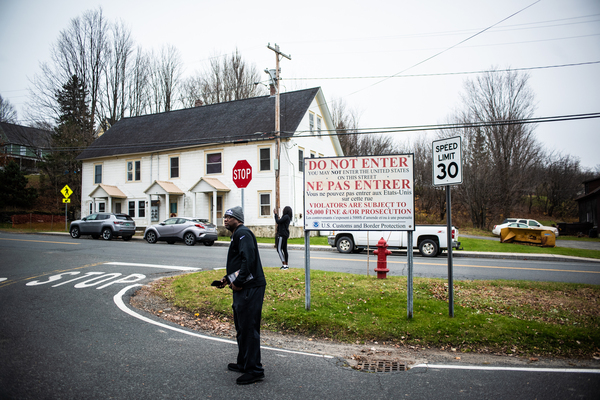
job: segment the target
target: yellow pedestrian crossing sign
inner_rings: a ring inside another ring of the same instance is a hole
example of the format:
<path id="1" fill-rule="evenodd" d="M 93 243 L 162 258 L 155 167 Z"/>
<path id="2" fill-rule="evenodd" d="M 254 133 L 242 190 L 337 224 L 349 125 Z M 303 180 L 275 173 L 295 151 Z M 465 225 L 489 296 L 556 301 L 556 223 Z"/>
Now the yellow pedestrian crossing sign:
<path id="1" fill-rule="evenodd" d="M 68 199 L 71 195 L 73 192 L 69 186 L 67 185 L 65 185 L 61 191 L 61 192 L 65 198 L 66 199 Z"/>

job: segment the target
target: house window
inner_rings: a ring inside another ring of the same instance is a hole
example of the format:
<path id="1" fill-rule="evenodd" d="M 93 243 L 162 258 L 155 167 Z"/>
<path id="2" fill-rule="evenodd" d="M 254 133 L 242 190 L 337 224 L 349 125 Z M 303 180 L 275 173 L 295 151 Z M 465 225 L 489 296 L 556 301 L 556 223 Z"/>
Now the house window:
<path id="1" fill-rule="evenodd" d="M 211 153 L 206 155 L 206 173 L 209 174 L 218 174 L 222 172 L 222 154 L 220 153 Z"/>
<path id="2" fill-rule="evenodd" d="M 94 204 L 93 202 L 89 204 L 89 214 L 92 214 L 94 210 L 93 209 Z"/>
<path id="3" fill-rule="evenodd" d="M 315 152 L 311 152 L 310 154 L 310 158 L 316 158 L 316 153 Z"/>
<path id="4" fill-rule="evenodd" d="M 127 181 L 131 182 L 134 181 L 140 181 L 141 177 L 141 161 L 137 160 L 135 161 L 128 161 L 127 164 Z"/>
<path id="5" fill-rule="evenodd" d="M 303 149 L 299 149 L 298 152 L 298 158 L 299 172 L 303 172 L 304 170 L 304 151 Z"/>
<path id="6" fill-rule="evenodd" d="M 260 148 L 259 150 L 260 164 L 259 162 L 260 167 L 260 171 L 269 171 L 271 168 L 271 151 L 270 147 L 268 148 Z"/>
<path id="7" fill-rule="evenodd" d="M 135 217 L 135 201 L 129 201 L 128 203 L 129 209 L 128 215 L 132 217 L 132 218 Z"/>
<path id="8" fill-rule="evenodd" d="M 318 116 L 317 117 L 317 133 L 320 137 L 322 129 L 322 127 L 321 129 L 322 123 L 322 118 Z"/>
<path id="9" fill-rule="evenodd" d="M 179 178 L 179 157 L 171 157 L 170 160 L 170 178 Z"/>
<path id="10" fill-rule="evenodd" d="M 94 167 L 94 183 L 97 184 L 101 184 L 102 182 L 102 164 L 96 164 Z"/>
<path id="11" fill-rule="evenodd" d="M 260 216 L 263 217 L 268 217 L 272 214 L 270 214 L 271 210 L 271 194 L 269 193 L 259 193 L 260 209 Z"/>
<path id="12" fill-rule="evenodd" d="M 138 201 L 138 217 L 140 218 L 144 218 L 145 216 L 145 201 Z"/>
<path id="13" fill-rule="evenodd" d="M 310 134 L 314 134 L 314 117 L 315 117 L 313 113 L 309 113 L 309 128 Z"/>

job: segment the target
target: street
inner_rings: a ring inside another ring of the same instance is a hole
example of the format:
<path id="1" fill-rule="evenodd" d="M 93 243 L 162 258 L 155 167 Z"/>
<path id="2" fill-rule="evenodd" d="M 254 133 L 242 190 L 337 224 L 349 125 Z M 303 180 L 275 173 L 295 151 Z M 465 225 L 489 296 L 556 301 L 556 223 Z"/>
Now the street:
<path id="1" fill-rule="evenodd" d="M 562 369 L 518 369 L 460 365 L 454 367 L 422 365 L 405 372 L 367 373 L 344 367 L 339 359 L 275 348 L 265 348 L 262 352 L 266 381 L 246 387 L 234 384 L 238 375 L 227 370 L 226 364 L 235 360 L 237 346 L 231 341 L 199 334 L 129 307 L 128 299 L 137 287 L 164 276 L 223 267 L 228 247 L 220 246 L 150 245 L 142 241 L 75 239 L 65 236 L 0 233 L 0 299 L 2 306 L 0 323 L 0 398 L 14 399 L 147 398 L 245 398 L 304 399 L 323 398 L 465 398 L 469 399 L 560 398 L 568 397 L 595 398 L 600 391 L 600 370 Z M 573 281 L 598 284 L 599 263 L 557 263 L 507 260 L 455 259 L 455 279 L 518 279 L 559 280 L 574 276 Z M 354 273 L 367 273 L 366 255 L 312 252 L 311 268 Z M 425 259 L 415 256 L 415 276 L 444 276 L 446 259 Z M 279 266 L 275 249 L 261 248 L 262 263 L 268 267 Z M 405 275 L 405 256 L 391 256 L 391 275 Z M 302 268 L 302 251 L 293 250 L 290 255 L 291 267 Z M 372 257 L 370 263 L 371 275 L 375 264 Z"/>

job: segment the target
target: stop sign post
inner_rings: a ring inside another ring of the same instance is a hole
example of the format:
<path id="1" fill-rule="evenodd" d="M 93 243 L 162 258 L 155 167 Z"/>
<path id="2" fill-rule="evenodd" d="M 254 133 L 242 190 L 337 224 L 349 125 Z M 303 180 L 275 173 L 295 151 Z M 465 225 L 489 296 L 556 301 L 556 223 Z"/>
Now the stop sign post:
<path id="1" fill-rule="evenodd" d="M 246 188 L 252 179 L 252 168 L 250 164 L 245 160 L 238 160 L 233 169 L 233 181 L 235 185 L 239 188 Z"/>

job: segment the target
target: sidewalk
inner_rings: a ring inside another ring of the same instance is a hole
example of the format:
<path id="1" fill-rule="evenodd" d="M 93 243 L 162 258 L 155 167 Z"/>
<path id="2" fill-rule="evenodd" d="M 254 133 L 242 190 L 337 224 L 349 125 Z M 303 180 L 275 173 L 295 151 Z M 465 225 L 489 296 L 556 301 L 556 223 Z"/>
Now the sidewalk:
<path id="1" fill-rule="evenodd" d="M 461 258 L 465 257 L 474 258 L 502 259 L 513 260 L 527 260 L 540 261 L 559 262 L 563 261 L 570 262 L 591 262 L 600 263 L 600 259 L 596 259 L 580 257 L 548 254 L 516 253 L 482 252 L 478 252 L 459 250 L 452 250 L 453 258 Z M 310 252 L 321 251 L 339 253 L 335 247 L 327 246 L 320 246 L 314 245 L 310 247 Z M 65 236 L 69 236 L 68 232 L 39 232 L 39 234 Z M 288 244 L 288 250 L 304 250 L 305 245 Z M 259 248 L 274 248 L 274 244 L 266 243 L 258 243 Z M 229 246 L 229 241 L 215 241 L 214 246 Z M 143 240 L 143 236 L 135 235 L 131 240 Z M 406 250 L 401 251 L 393 250 L 394 252 L 402 255 L 406 255 Z M 419 254 L 418 249 L 413 252 L 418 258 L 422 258 Z M 439 258 L 447 258 L 447 254 L 443 253 Z"/>

